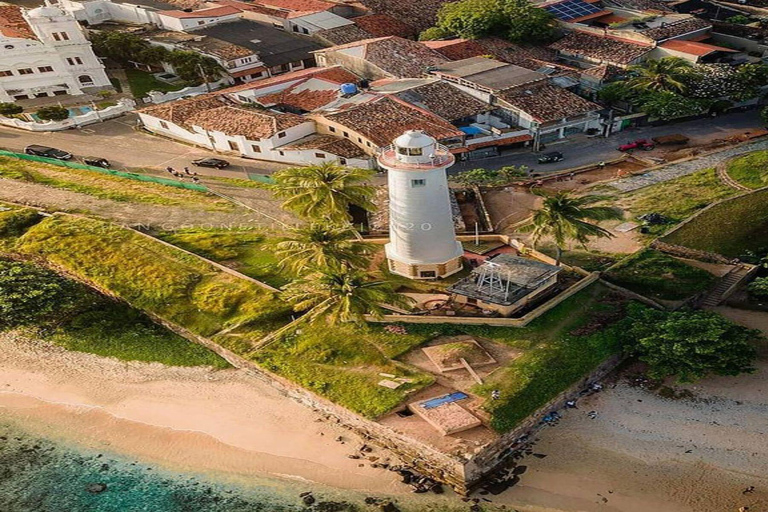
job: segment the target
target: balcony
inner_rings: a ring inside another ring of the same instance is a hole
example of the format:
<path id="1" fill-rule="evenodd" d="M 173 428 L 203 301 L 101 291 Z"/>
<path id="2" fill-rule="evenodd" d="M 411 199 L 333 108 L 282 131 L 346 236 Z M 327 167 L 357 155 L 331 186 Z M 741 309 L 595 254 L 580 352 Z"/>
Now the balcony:
<path id="1" fill-rule="evenodd" d="M 429 155 L 430 161 L 426 163 L 417 163 L 402 161 L 398 159 L 398 155 L 395 146 L 391 145 L 381 148 L 377 152 L 377 158 L 380 165 L 389 168 L 418 169 L 433 169 L 443 167 L 447 167 L 453 164 L 455 159 L 447 147 L 441 144 L 437 144 L 434 155 Z M 409 157 L 405 156 L 405 158 L 415 158 Z"/>

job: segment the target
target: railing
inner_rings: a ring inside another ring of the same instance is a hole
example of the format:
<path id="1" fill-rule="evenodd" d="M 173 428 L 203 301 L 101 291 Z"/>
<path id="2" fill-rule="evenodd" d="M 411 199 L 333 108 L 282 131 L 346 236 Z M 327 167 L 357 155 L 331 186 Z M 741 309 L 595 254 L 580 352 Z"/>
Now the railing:
<path id="1" fill-rule="evenodd" d="M 393 144 L 379 149 L 377 153 L 377 157 L 380 164 L 385 167 L 392 168 L 432 169 L 430 168 L 444 167 L 452 165 L 455 159 L 447 147 L 441 144 L 437 144 L 433 155 L 428 155 L 431 161 L 427 162 L 413 162 L 408 160 L 421 157 L 413 155 L 399 155 L 404 159 L 399 161 L 397 150 Z"/>

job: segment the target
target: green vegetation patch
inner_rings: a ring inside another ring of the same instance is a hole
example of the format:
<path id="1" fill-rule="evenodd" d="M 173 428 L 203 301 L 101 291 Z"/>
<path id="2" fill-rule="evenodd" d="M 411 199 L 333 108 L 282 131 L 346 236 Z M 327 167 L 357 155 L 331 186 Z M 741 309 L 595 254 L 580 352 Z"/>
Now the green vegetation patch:
<path id="1" fill-rule="evenodd" d="M 618 261 L 624 255 L 606 253 L 594 251 L 589 251 L 581 249 L 567 249 L 562 251 L 561 259 L 564 264 L 581 268 L 589 272 L 604 270 Z M 537 245 L 537 249 L 541 252 L 553 258 L 556 258 L 556 249 L 553 243 L 546 243 Z"/>
<path id="2" fill-rule="evenodd" d="M 40 184 L 93 196 L 99 198 L 121 202 L 138 203 L 201 208 L 212 211 L 231 211 L 235 207 L 229 202 L 211 194 L 148 182 L 133 180 L 96 172 L 34 162 L 6 157 L 0 157 L 0 178 L 4 178 Z"/>
<path id="3" fill-rule="evenodd" d="M 714 206 L 662 239 L 664 242 L 721 254 L 730 257 L 740 257 L 748 251 L 758 251 L 768 246 L 768 190 L 761 190 L 726 201 Z"/>
<path id="4" fill-rule="evenodd" d="M 716 277 L 705 270 L 689 265 L 678 259 L 655 250 L 646 249 L 629 257 L 608 271 L 606 277 L 612 282 L 637 293 L 651 298 L 665 300 L 681 300 L 704 291 L 714 283 Z"/>
<path id="5" fill-rule="evenodd" d="M 231 267 L 246 275 L 275 287 L 280 287 L 288 283 L 294 277 L 288 272 L 280 271 L 278 267 L 278 259 L 274 256 L 273 247 L 276 241 L 275 237 L 266 235 L 259 231 L 251 229 L 197 229 L 193 228 L 168 232 L 160 233 L 159 238 L 179 247 L 217 262 Z"/>
<path id="6" fill-rule="evenodd" d="M 145 98 L 150 91 L 169 92 L 176 91 L 186 87 L 187 84 L 182 82 L 180 83 L 171 84 L 158 80 L 150 73 L 136 69 L 125 69 L 131 93 L 136 98 Z"/>
<path id="7" fill-rule="evenodd" d="M 33 331 L 34 335 L 72 350 L 131 361 L 157 362 L 177 366 L 195 366 L 206 365 L 222 369 L 229 366 L 226 361 L 204 347 L 192 343 L 150 320 L 145 314 L 125 304 L 99 294 L 76 282 L 64 278 L 50 270 L 27 263 L 16 262 L 0 258 L 0 310 L 2 314 L 1 330 L 24 327 Z"/>
<path id="8" fill-rule="evenodd" d="M 23 234 L 28 228 L 41 221 L 43 217 L 35 210 L 30 208 L 24 208 L 8 207 L 0 204 L 0 235 L 0 250 L 6 249 L 13 243 L 15 239 Z"/>
<path id="9" fill-rule="evenodd" d="M 732 160 L 728 163 L 727 171 L 731 178 L 743 185 L 752 189 L 756 189 L 768 186 L 768 151 L 756 151 Z"/>

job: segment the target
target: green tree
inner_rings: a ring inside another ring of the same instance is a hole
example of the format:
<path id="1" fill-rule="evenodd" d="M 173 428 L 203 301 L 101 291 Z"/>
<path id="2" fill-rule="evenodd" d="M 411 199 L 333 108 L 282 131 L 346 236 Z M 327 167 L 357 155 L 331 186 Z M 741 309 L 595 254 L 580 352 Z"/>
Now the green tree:
<path id="1" fill-rule="evenodd" d="M 373 177 L 373 171 L 361 169 L 350 169 L 331 162 L 320 165 L 285 169 L 272 174 L 275 183 L 268 187 L 278 199 L 284 200 L 282 207 L 308 220 L 326 221 L 336 224 L 342 224 L 350 222 L 349 207 L 354 205 L 369 211 L 375 208 L 372 199 L 375 188 L 365 183 Z"/>
<path id="2" fill-rule="evenodd" d="M 442 28 L 436 26 L 427 29 L 423 31 L 419 34 L 419 41 L 425 41 L 438 40 L 448 38 L 456 35 L 449 32 Z"/>
<path id="3" fill-rule="evenodd" d="M 472 39 L 481 37 L 494 31 L 505 24 L 504 14 L 500 7 L 498 0 L 462 0 L 443 4 L 438 14 L 437 26 L 442 31 L 462 37 Z"/>
<path id="4" fill-rule="evenodd" d="M 9 116 L 17 114 L 23 112 L 23 108 L 15 103 L 0 102 L 0 115 L 5 116 Z"/>
<path id="5" fill-rule="evenodd" d="M 634 94 L 627 82 L 623 81 L 616 81 L 608 84 L 602 87 L 597 93 L 598 99 L 607 105 L 610 106 L 622 101 L 629 101 L 633 98 Z"/>
<path id="6" fill-rule="evenodd" d="M 744 25 L 748 24 L 752 21 L 749 17 L 742 14 L 738 14 L 725 19 L 725 22 L 733 24 L 739 24 Z"/>
<path id="7" fill-rule="evenodd" d="M 0 260 L 0 328 L 10 328 L 27 325 L 31 325 L 54 316 L 62 316 L 76 303 L 77 285 L 65 279 L 50 271 L 27 264 L 4 260 Z"/>
<path id="8" fill-rule="evenodd" d="M 768 277 L 760 277 L 751 282 L 748 286 L 748 290 L 749 294 L 759 299 L 768 299 Z"/>
<path id="9" fill-rule="evenodd" d="M 685 79 L 695 71 L 694 65 L 687 60 L 677 57 L 666 57 L 658 60 L 650 60 L 642 64 L 633 66 L 628 69 L 636 75 L 628 81 L 630 86 L 641 93 L 666 91 L 682 93 L 686 91 Z"/>
<path id="10" fill-rule="evenodd" d="M 173 67 L 176 74 L 185 81 L 192 82 L 210 82 L 219 78 L 222 73 L 222 69 L 214 59 L 193 52 L 174 50 L 168 55 L 168 61 Z"/>
<path id="11" fill-rule="evenodd" d="M 760 111 L 760 116 L 762 121 L 764 125 L 768 126 L 768 107 L 763 107 Z"/>
<path id="12" fill-rule="evenodd" d="M 506 166 L 496 170 L 480 168 L 462 172 L 451 177 L 451 180 L 459 184 L 467 186 L 499 186 L 507 184 L 518 178 L 523 178 L 528 176 L 527 169 L 525 166 Z"/>
<path id="13" fill-rule="evenodd" d="M 667 91 L 662 91 L 643 95 L 638 99 L 639 108 L 653 118 L 667 120 L 696 115 L 706 112 L 712 102 L 711 100 L 687 97 Z"/>
<path id="14" fill-rule="evenodd" d="M 69 115 L 68 109 L 60 106 L 49 106 L 47 107 L 43 107 L 36 112 L 37 117 L 42 120 L 47 121 L 62 121 L 68 119 Z"/>
<path id="15" fill-rule="evenodd" d="M 344 266 L 339 268 L 318 270 L 302 279 L 293 282 L 285 287 L 280 297 L 292 304 L 296 312 L 306 312 L 300 319 L 311 324 L 323 320 L 330 325 L 350 322 L 361 324 L 365 322 L 365 315 L 369 314 L 379 318 L 385 313 L 382 303 L 400 307 L 407 307 L 411 304 L 408 298 L 395 292 L 387 282 L 370 281 L 366 273 Z"/>
<path id="16" fill-rule="evenodd" d="M 502 11 L 505 17 L 507 39 L 513 42 L 531 44 L 542 43 L 551 41 L 555 32 L 556 22 L 552 14 L 546 10 L 538 7 L 527 0 L 501 0 Z"/>
<path id="17" fill-rule="evenodd" d="M 732 96 L 736 101 L 744 101 L 758 96 L 760 92 L 760 88 L 768 83 L 768 65 L 753 63 L 747 63 L 738 67 L 736 71 L 736 80 L 738 86 L 739 93 Z"/>
<path id="18" fill-rule="evenodd" d="M 291 229 L 286 239 L 276 243 L 275 255 L 280 259 L 279 263 L 281 267 L 289 269 L 297 275 L 305 274 L 307 270 L 314 268 L 336 268 L 345 265 L 356 268 L 364 268 L 368 262 L 368 255 L 371 251 L 370 245 L 353 240 L 357 233 L 348 226 L 332 226 L 322 223 L 313 222 L 300 227 Z"/>
<path id="19" fill-rule="evenodd" d="M 611 207 L 601 206 L 594 206 L 595 202 L 604 199 L 599 196 L 589 196 L 575 197 L 566 192 L 560 192 L 552 196 L 545 197 L 542 206 L 534 212 L 531 225 L 528 229 L 531 233 L 534 246 L 543 238 L 549 237 L 554 240 L 557 252 L 555 264 L 560 265 L 562 250 L 568 241 L 572 240 L 584 246 L 590 238 L 609 238 L 613 236 L 610 232 L 588 221 L 600 221 L 623 218 L 621 212 Z"/>
<path id="20" fill-rule="evenodd" d="M 680 311 L 672 312 L 660 311 L 637 304 L 631 304 L 628 311 L 629 317 L 628 325 L 621 331 L 629 349 L 649 366 L 649 376 L 660 379 L 676 375 L 679 382 L 691 382 L 710 374 L 731 376 L 754 371 L 751 365 L 757 354 L 752 343 L 761 337 L 759 331 L 751 330 L 735 324 L 711 311 Z"/>

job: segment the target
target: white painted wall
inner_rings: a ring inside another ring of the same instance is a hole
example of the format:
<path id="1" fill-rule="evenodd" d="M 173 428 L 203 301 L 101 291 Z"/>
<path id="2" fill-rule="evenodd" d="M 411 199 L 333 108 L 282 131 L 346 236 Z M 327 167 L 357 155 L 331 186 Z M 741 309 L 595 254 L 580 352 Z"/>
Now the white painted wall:
<path id="1" fill-rule="evenodd" d="M 24 121 L 19 119 L 0 116 L 0 124 L 29 131 L 40 132 L 59 131 L 96 123 L 119 116 L 131 111 L 135 108 L 135 102 L 130 99 L 122 99 L 116 105 L 97 111 L 93 111 L 61 121 L 50 121 L 44 122 Z"/>

